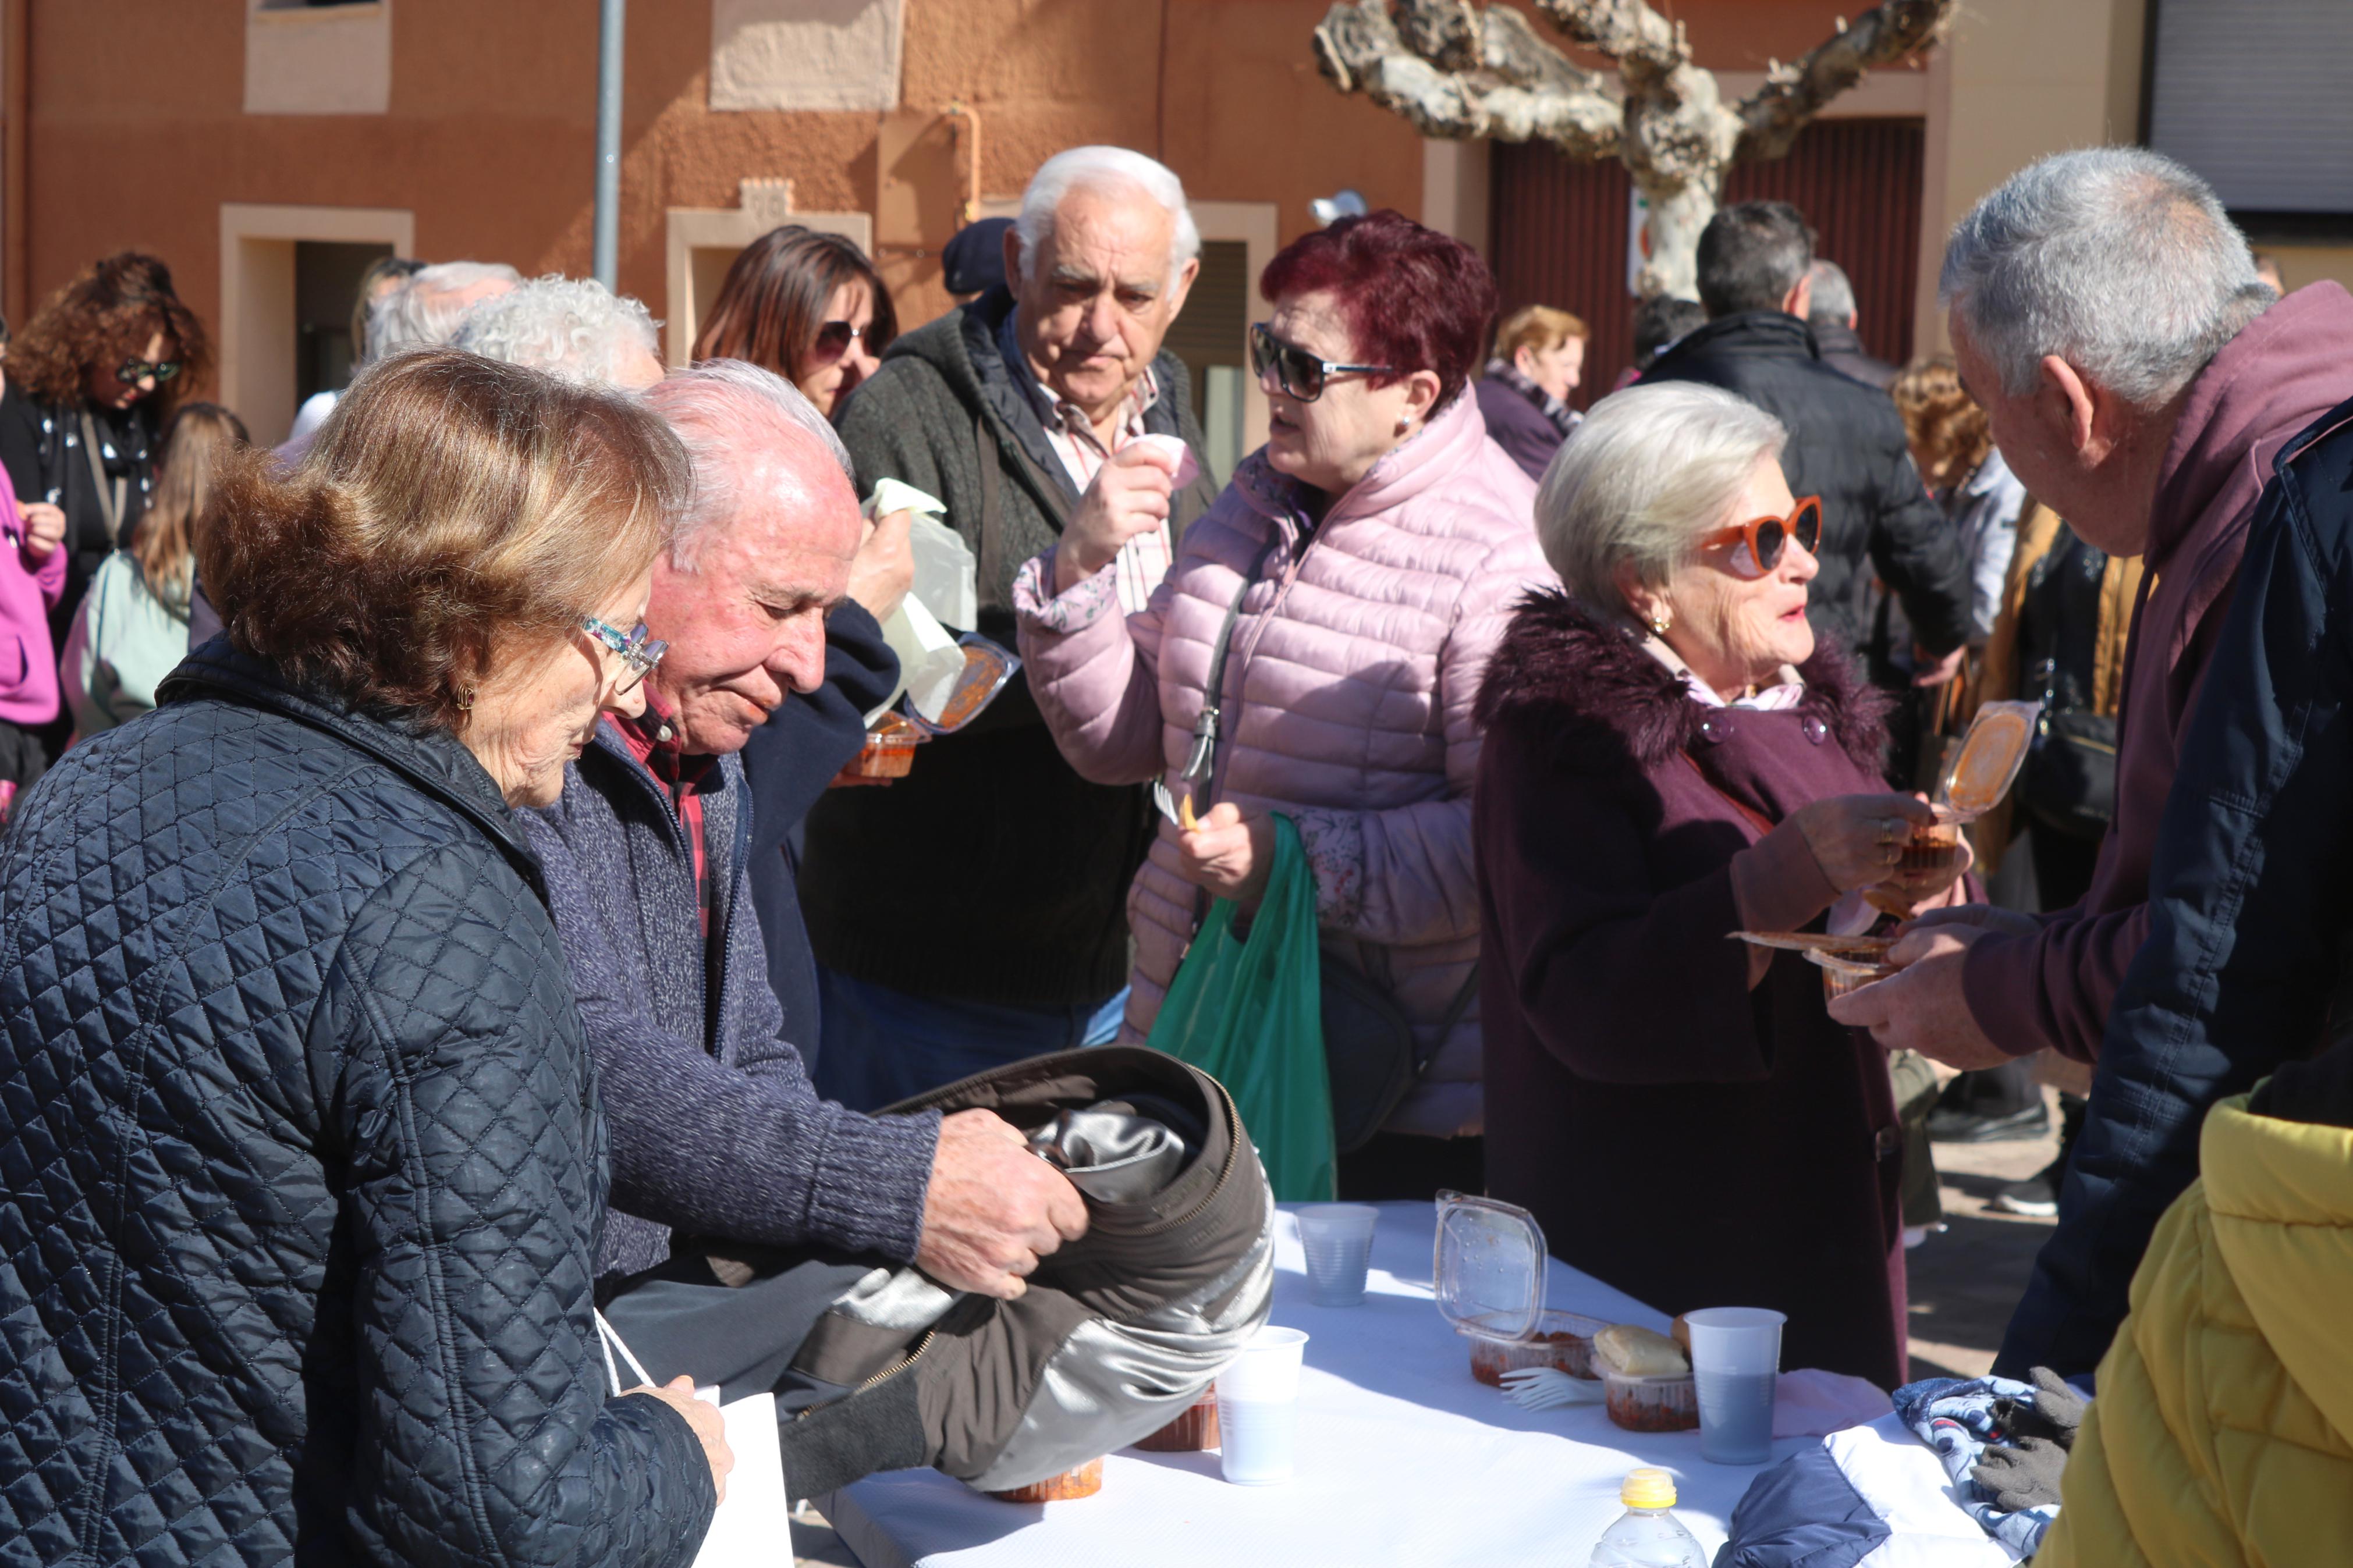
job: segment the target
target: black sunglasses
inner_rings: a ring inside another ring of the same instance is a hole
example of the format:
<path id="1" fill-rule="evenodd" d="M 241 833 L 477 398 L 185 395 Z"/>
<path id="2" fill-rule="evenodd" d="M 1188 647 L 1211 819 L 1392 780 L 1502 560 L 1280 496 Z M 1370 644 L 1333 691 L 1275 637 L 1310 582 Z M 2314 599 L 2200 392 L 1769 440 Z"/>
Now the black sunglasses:
<path id="1" fill-rule="evenodd" d="M 122 362 L 116 369 L 117 380 L 125 384 L 133 384 L 151 377 L 159 384 L 168 382 L 178 374 L 182 367 L 178 362 L 148 362 L 133 358 Z"/>
<path id="2" fill-rule="evenodd" d="M 1393 366 L 1330 363 L 1304 349 L 1275 336 L 1266 322 L 1254 323 L 1250 331 L 1250 352 L 1252 374 L 1263 384 L 1271 371 L 1282 392 L 1298 401 L 1310 403 L 1320 397 L 1331 377 L 1342 374 L 1393 374 Z"/>
<path id="3" fill-rule="evenodd" d="M 854 325 L 847 321 L 831 321 L 822 324 L 816 334 L 812 348 L 813 357 L 820 363 L 829 363 L 838 360 L 847 353 L 852 342 L 865 336 L 870 328 Z"/>

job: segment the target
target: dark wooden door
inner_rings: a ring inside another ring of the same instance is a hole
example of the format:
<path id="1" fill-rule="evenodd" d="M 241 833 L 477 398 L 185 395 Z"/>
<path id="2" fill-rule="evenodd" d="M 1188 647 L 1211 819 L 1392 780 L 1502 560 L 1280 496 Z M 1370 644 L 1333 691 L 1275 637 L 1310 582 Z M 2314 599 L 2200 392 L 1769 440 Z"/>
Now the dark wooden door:
<path id="1" fill-rule="evenodd" d="M 1863 341 L 1873 354 L 1900 364 L 1910 357 L 1919 256 L 1925 123 L 1916 118 L 1822 121 L 1804 131 L 1787 159 L 1737 166 L 1727 180 L 1724 201 L 1785 199 L 1799 208 L 1819 235 L 1819 254 L 1841 265 L 1854 284 Z M 1505 311 L 1531 302 L 1571 310 L 1592 327 L 1586 374 L 1574 400 L 1581 407 L 1609 391 L 1631 358 L 1631 299 L 1627 290 L 1627 249 L 1630 182 L 1622 164 L 1573 163 L 1546 145 L 1496 143 L 1491 155 L 1491 255 Z"/>

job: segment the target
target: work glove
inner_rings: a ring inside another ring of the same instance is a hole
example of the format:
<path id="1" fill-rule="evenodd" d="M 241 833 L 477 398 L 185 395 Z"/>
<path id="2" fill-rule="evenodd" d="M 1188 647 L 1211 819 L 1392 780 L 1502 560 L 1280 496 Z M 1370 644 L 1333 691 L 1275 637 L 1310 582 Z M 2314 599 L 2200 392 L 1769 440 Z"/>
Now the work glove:
<path id="1" fill-rule="evenodd" d="M 2015 1447 L 1990 1446 L 1971 1471 L 1972 1478 L 1989 1494 L 1995 1507 L 2006 1512 L 2032 1507 L 2057 1505 L 2061 1500 L 2061 1482 L 2069 1454 L 2059 1443 L 2043 1437 L 2027 1437 Z"/>
<path id="2" fill-rule="evenodd" d="M 2072 1449 L 2088 1403 L 2057 1374 L 2045 1367 L 2031 1368 L 2029 1377 L 2038 1392 L 2031 1403 L 2005 1398 L 1995 1401 L 1993 1415 L 2000 1430 L 2013 1439 L 2038 1438 L 2054 1441 L 2063 1449 Z"/>

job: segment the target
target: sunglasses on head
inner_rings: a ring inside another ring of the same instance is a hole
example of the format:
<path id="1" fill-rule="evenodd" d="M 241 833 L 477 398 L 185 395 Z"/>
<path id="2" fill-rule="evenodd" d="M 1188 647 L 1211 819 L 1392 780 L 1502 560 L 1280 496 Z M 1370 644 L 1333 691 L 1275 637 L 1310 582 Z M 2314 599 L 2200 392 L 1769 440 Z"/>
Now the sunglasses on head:
<path id="1" fill-rule="evenodd" d="M 1311 402 L 1319 398 L 1332 376 L 1345 374 L 1393 374 L 1393 366 L 1332 363 L 1276 336 L 1265 322 L 1254 324 L 1250 330 L 1250 353 L 1252 374 L 1263 384 L 1271 374 L 1280 390 L 1298 402 Z"/>
<path id="2" fill-rule="evenodd" d="M 1703 541 L 1704 545 L 1746 543 L 1760 575 L 1775 571 L 1792 538 L 1809 553 L 1815 553 L 1820 539 L 1821 511 L 1820 496 L 1799 497 L 1788 516 L 1765 516 L 1726 528 Z"/>
<path id="3" fill-rule="evenodd" d="M 170 381 L 178 374 L 182 367 L 177 361 L 149 362 L 134 358 L 126 360 L 118 366 L 115 374 L 119 381 L 125 384 L 134 384 L 151 377 L 159 384 Z"/>
<path id="4" fill-rule="evenodd" d="M 851 344 L 866 335 L 871 328 L 855 325 L 849 321 L 831 321 L 822 324 L 816 334 L 811 350 L 812 357 L 819 363 L 829 363 L 841 358 L 849 352 Z"/>

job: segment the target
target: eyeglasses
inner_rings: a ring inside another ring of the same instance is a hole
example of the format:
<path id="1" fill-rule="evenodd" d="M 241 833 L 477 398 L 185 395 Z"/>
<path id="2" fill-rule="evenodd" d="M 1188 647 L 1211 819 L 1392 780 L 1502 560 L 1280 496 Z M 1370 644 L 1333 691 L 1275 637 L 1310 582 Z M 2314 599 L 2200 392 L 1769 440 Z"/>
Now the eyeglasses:
<path id="1" fill-rule="evenodd" d="M 1745 542 L 1760 575 L 1775 571 L 1788 542 L 1793 538 L 1808 553 L 1815 553 L 1820 539 L 1821 511 L 1820 496 L 1799 497 L 1788 516 L 1764 516 L 1727 528 L 1702 541 L 1706 546 Z"/>
<path id="2" fill-rule="evenodd" d="M 1306 350 L 1277 337 L 1265 322 L 1253 324 L 1249 345 L 1253 375 L 1263 384 L 1271 371 L 1282 392 L 1301 403 L 1319 399 L 1331 377 L 1342 374 L 1395 374 L 1391 366 L 1342 363 L 1325 361 Z"/>
<path id="3" fill-rule="evenodd" d="M 615 696 L 626 696 L 634 690 L 668 651 L 666 643 L 652 639 L 649 627 L 641 621 L 626 634 L 594 616 L 583 617 L 581 626 L 607 649 L 621 659 L 625 669 L 615 686 Z"/>
<path id="4" fill-rule="evenodd" d="M 169 382 L 180 373 L 182 366 L 177 361 L 149 362 L 134 358 L 126 360 L 118 366 L 115 374 L 119 381 L 125 384 L 133 384 L 152 377 L 158 384 Z"/>
<path id="5" fill-rule="evenodd" d="M 816 361 L 822 363 L 829 363 L 844 356 L 852 343 L 866 336 L 871 326 L 858 326 L 847 321 L 831 321 L 821 324 L 812 344 L 811 355 Z"/>

